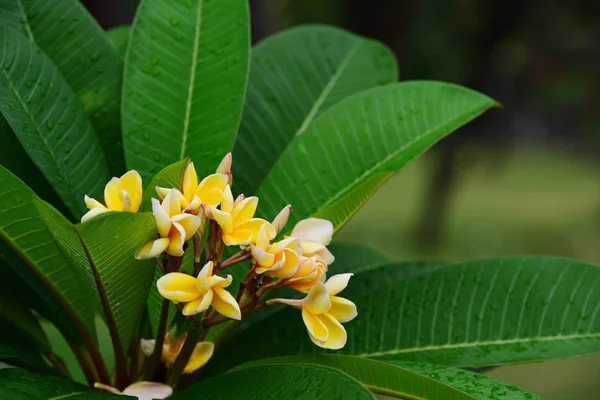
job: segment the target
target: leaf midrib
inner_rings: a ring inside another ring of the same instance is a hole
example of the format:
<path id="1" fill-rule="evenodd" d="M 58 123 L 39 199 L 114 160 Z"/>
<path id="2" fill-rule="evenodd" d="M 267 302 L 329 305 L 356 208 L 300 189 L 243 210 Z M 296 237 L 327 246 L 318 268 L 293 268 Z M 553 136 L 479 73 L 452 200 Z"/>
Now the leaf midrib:
<path id="1" fill-rule="evenodd" d="M 441 345 L 431 345 L 418 347 L 395 349 L 377 352 L 368 352 L 352 355 L 358 357 L 377 357 L 391 355 L 412 353 L 424 351 L 431 351 L 464 348 L 489 346 L 536 342 L 566 341 L 576 339 L 600 339 L 600 333 L 587 333 L 585 334 L 555 335 L 556 336 L 537 336 L 533 337 L 498 340 L 481 341 L 457 343 L 452 343 Z"/>
<path id="2" fill-rule="evenodd" d="M 30 26 L 28 18 L 21 0 L 17 0 L 17 2 L 19 9 L 20 9 L 23 20 L 23 25 L 27 34 L 28 37 L 31 42 L 35 43 L 35 41 L 33 33 Z"/>
<path id="3" fill-rule="evenodd" d="M 184 120 L 183 139 L 182 137 L 181 149 L 179 159 L 183 159 L 185 153 L 191 113 L 192 100 L 194 91 L 195 80 L 197 72 L 197 63 L 200 40 L 200 36 L 203 2 L 205 0 L 199 0 L 196 15 L 196 23 L 192 56 L 192 64 L 190 74 L 190 81 L 188 89 L 188 96 L 186 100 L 186 108 Z"/>

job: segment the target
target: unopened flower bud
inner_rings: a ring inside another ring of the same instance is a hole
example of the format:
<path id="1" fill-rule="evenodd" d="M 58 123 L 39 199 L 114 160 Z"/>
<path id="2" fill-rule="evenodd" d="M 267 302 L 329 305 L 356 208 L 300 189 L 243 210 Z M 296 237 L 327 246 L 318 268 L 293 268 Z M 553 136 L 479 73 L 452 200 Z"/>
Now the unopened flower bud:
<path id="1" fill-rule="evenodd" d="M 232 159 L 232 153 L 230 152 L 225 155 L 223 159 L 217 168 L 216 173 L 227 174 L 231 171 Z"/>
<path id="2" fill-rule="evenodd" d="M 272 224 L 275 228 L 278 234 L 281 232 L 287 223 L 291 212 L 291 205 L 286 205 L 274 219 L 272 223 Z"/>

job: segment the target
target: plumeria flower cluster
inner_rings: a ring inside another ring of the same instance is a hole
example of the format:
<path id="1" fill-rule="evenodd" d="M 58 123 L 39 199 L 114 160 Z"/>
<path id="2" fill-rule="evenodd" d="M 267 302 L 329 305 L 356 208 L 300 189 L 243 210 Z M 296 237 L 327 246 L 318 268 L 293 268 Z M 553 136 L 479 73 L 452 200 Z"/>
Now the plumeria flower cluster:
<path id="1" fill-rule="evenodd" d="M 166 325 L 162 331 L 164 336 L 141 340 L 141 349 L 151 362 L 160 363 L 167 371 L 167 382 L 171 383 L 182 374 L 192 374 L 208 362 L 214 351 L 214 344 L 203 340 L 211 326 L 230 320 L 240 320 L 253 311 L 270 304 L 281 303 L 299 309 L 310 339 L 317 346 L 329 349 L 340 349 L 346 344 L 347 336 L 342 324 L 358 316 L 356 307 L 350 300 L 337 296 L 347 285 L 352 274 L 335 275 L 327 279 L 328 267 L 336 260 L 328 248 L 334 230 L 331 222 L 323 219 L 311 218 L 299 221 L 287 236 L 283 233 L 291 214 L 291 205 L 285 206 L 271 222 L 255 216 L 259 202 L 258 197 L 234 196 L 232 191 L 231 154 L 227 154 L 215 172 L 199 181 L 193 162 L 188 163 L 183 174 L 181 186 L 177 188 L 154 187 L 156 194 L 151 203 L 157 229 L 156 237 L 139 248 L 135 255 L 137 259 L 155 259 L 163 274 L 156 283 L 159 294 L 165 299 L 176 304 L 182 318 L 187 319 L 189 328 L 187 332 L 171 335 Z M 84 201 L 90 210 L 82 219 L 82 223 L 107 211 L 137 212 L 142 202 L 142 181 L 137 171 L 130 171 L 120 178 L 113 178 L 106 186 L 104 195 L 105 205 L 86 196 Z M 233 276 L 222 272 L 228 267 L 249 260 L 247 273 L 237 288 L 237 293 L 232 291 Z M 289 287 L 304 295 L 302 299 L 275 298 L 265 301 L 265 293 L 281 287 Z M 227 248 L 237 248 L 238 252 L 224 260 L 223 255 L 228 253 Z M 166 324 L 166 316 L 162 315 L 160 322 Z M 184 256 L 193 250 L 193 258 Z"/>

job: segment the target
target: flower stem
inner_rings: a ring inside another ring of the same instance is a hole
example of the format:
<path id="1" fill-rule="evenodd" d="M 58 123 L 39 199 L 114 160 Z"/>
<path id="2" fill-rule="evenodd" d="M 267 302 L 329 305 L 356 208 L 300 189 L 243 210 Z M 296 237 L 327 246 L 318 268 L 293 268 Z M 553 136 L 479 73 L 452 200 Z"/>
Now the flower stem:
<path id="1" fill-rule="evenodd" d="M 163 299 L 159 323 L 153 352 L 148 362 L 148 367 L 146 371 L 145 379 L 152 380 L 152 379 L 157 367 L 161 360 L 162 356 L 162 352 L 164 340 L 166 333 L 166 328 L 168 317 L 169 300 Z"/>
<path id="2" fill-rule="evenodd" d="M 193 351 L 203 332 L 203 330 L 201 318 L 196 318 L 193 322 L 192 327 L 188 330 L 187 336 L 179 354 L 175 362 L 169 371 L 167 378 L 167 384 L 173 387 L 178 381 L 193 352 Z"/>
<path id="3" fill-rule="evenodd" d="M 238 263 L 249 259 L 252 258 L 252 254 L 246 250 L 242 250 L 229 258 L 222 263 L 220 267 L 221 270 Z"/>
<path id="4" fill-rule="evenodd" d="M 72 379 L 72 377 L 65 365 L 64 361 L 60 357 L 53 353 L 53 352 L 50 351 L 45 354 L 46 359 L 65 377 L 71 379 Z"/>

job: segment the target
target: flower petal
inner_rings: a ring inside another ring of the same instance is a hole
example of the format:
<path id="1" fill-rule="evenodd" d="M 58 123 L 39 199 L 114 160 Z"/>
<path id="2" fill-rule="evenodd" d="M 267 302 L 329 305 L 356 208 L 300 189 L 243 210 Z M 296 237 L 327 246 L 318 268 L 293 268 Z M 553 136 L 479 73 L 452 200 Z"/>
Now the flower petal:
<path id="1" fill-rule="evenodd" d="M 349 322 L 357 316 L 357 308 L 355 304 L 351 301 L 347 299 L 340 297 L 333 296 L 335 297 L 331 297 L 331 307 L 327 313 L 332 316 L 337 320 L 341 322 Z"/>
<path id="2" fill-rule="evenodd" d="M 313 218 L 308 218 L 297 223 L 290 236 L 303 240 L 319 243 L 327 246 L 330 242 L 333 234 L 333 226 L 331 222 L 325 219 Z"/>
<path id="3" fill-rule="evenodd" d="M 317 283 L 310 289 L 306 297 L 302 300 L 303 308 L 308 310 L 312 314 L 321 314 L 327 312 L 331 307 L 331 303 L 330 296 L 326 289 L 324 285 Z"/>
<path id="4" fill-rule="evenodd" d="M 322 343 L 326 341 L 328 337 L 328 331 L 326 327 L 321 320 L 314 315 L 310 313 L 307 309 L 303 308 L 302 311 L 302 317 L 305 325 L 309 333 L 309 335 L 320 343 Z"/>
<path id="5" fill-rule="evenodd" d="M 237 320 L 241 320 L 241 311 L 238 304 L 233 296 L 229 292 L 224 289 L 220 287 L 214 287 L 213 289 L 215 296 L 214 296 L 212 304 L 216 311 L 225 316 L 229 318 Z"/>
<path id="6" fill-rule="evenodd" d="M 173 272 L 165 275 L 158 279 L 157 284 L 158 290 L 162 297 L 175 302 L 190 302 L 201 297 L 201 293 L 198 289 L 197 283 L 197 279 L 187 274 L 177 272 Z"/>
<path id="7" fill-rule="evenodd" d="M 139 400 L 143 400 L 164 399 L 170 396 L 173 392 L 173 388 L 165 384 L 155 382 L 141 381 L 142 382 L 137 382 L 130 385 L 122 392 L 122 394 L 135 397 Z"/>
<path id="8" fill-rule="evenodd" d="M 201 204 L 200 198 L 196 195 L 194 195 L 192 201 L 186 205 L 185 210 L 192 212 L 193 214 L 197 214 Z"/>
<path id="9" fill-rule="evenodd" d="M 340 349 L 344 347 L 346 343 L 347 339 L 347 334 L 343 326 L 333 317 L 327 313 L 325 314 L 315 315 L 325 326 L 329 334 L 326 341 L 322 343 L 315 343 L 320 347 L 328 349 Z"/>
<path id="10" fill-rule="evenodd" d="M 274 276 L 281 278 L 287 278 L 293 275 L 297 271 L 299 259 L 299 255 L 290 249 L 284 249 L 281 253 L 281 261 L 283 265 L 277 270 Z"/>
<path id="11" fill-rule="evenodd" d="M 228 274 L 225 278 L 215 275 L 210 276 L 207 281 L 210 288 L 219 287 L 224 288 L 230 286 L 233 280 L 233 276 Z"/>
<path id="12" fill-rule="evenodd" d="M 187 203 L 188 204 L 192 202 L 195 195 L 196 190 L 198 187 L 198 179 L 196 171 L 193 162 L 190 162 L 186 167 L 184 172 L 182 185 L 183 195 Z"/>
<path id="13" fill-rule="evenodd" d="M 140 343 L 140 347 L 143 353 L 147 356 L 151 356 L 154 350 L 155 344 L 155 340 L 153 339 L 141 339 Z"/>
<path id="14" fill-rule="evenodd" d="M 346 288 L 350 279 L 354 275 L 351 273 L 346 273 L 344 274 L 338 274 L 330 277 L 324 285 L 331 296 L 335 296 L 336 295 Z"/>
<path id="15" fill-rule="evenodd" d="M 171 228 L 171 222 L 170 218 L 165 211 L 158 200 L 153 198 L 151 200 L 153 213 L 156 223 L 159 234 L 161 237 L 166 238 L 168 235 Z"/>
<path id="16" fill-rule="evenodd" d="M 262 225 L 259 230 L 256 239 L 256 246 L 259 248 L 267 250 L 268 249 L 270 240 L 267 234 L 266 228 L 266 224 L 262 224 Z"/>
<path id="17" fill-rule="evenodd" d="M 161 205 L 164 210 L 169 217 L 176 215 L 181 213 L 181 207 L 185 200 L 182 194 L 176 189 L 171 189 L 168 193 L 163 200 Z"/>
<path id="18" fill-rule="evenodd" d="M 200 271 L 197 278 L 197 286 L 200 291 L 205 292 L 209 291 L 210 287 L 208 279 L 212 276 L 214 264 L 213 261 L 208 261 L 203 267 Z"/>
<path id="19" fill-rule="evenodd" d="M 107 208 L 112 211 L 123 211 L 123 200 L 121 190 L 122 190 L 120 180 L 119 178 L 113 177 L 107 184 L 104 191 L 105 203 Z"/>
<path id="20" fill-rule="evenodd" d="M 258 197 L 253 196 L 251 197 L 245 198 L 238 204 L 234 208 L 232 212 L 232 216 L 234 219 L 234 225 L 237 225 L 253 217 L 256 211 L 258 204 Z"/>
<path id="21" fill-rule="evenodd" d="M 257 218 L 253 218 L 245 221 L 240 224 L 236 225 L 234 220 L 234 230 L 239 231 L 247 230 L 251 232 L 251 237 L 250 241 L 255 242 L 257 239 L 259 231 L 263 224 L 267 226 L 265 228 L 267 236 L 271 241 L 275 236 L 276 232 L 272 225 L 268 222 L 263 219 Z"/>
<path id="22" fill-rule="evenodd" d="M 226 185 L 224 190 L 223 193 L 223 199 L 222 197 L 220 208 L 223 212 L 230 213 L 233 211 L 234 207 L 234 201 L 230 186 Z"/>
<path id="23" fill-rule="evenodd" d="M 217 206 L 221 202 L 226 185 L 227 187 L 228 178 L 226 174 L 212 174 L 203 179 L 198 186 L 195 194 L 201 199 L 201 203 L 207 206 Z"/>
<path id="24" fill-rule="evenodd" d="M 173 222 L 169 234 L 169 245 L 166 251 L 169 255 L 180 257 L 184 255 L 184 251 L 183 247 L 187 239 L 186 233 L 184 228 L 179 223 Z"/>
<path id="25" fill-rule="evenodd" d="M 127 192 L 130 199 L 130 203 L 129 212 L 137 212 L 141 204 L 143 192 L 142 185 L 142 179 L 139 173 L 135 170 L 131 170 L 126 173 L 122 175 L 120 179 L 121 189 Z"/>
<path id="26" fill-rule="evenodd" d="M 91 209 L 98 208 L 106 209 L 106 207 L 96 200 L 86 195 L 84 195 L 84 201 L 86 205 L 87 208 L 91 210 Z"/>
<path id="27" fill-rule="evenodd" d="M 94 208 L 92 209 L 82 216 L 81 221 L 83 223 L 98 215 L 111 211 L 103 207 L 101 208 L 97 207 L 99 208 Z"/>
<path id="28" fill-rule="evenodd" d="M 260 274 L 266 271 L 272 266 L 275 261 L 275 257 L 273 254 L 269 253 L 262 248 L 252 245 L 251 250 L 252 257 L 256 262 L 259 266 L 256 268 L 256 272 Z"/>
<path id="29" fill-rule="evenodd" d="M 134 257 L 139 260 L 147 259 L 156 257 L 163 253 L 169 246 L 170 241 L 169 238 L 162 238 L 152 241 L 148 242 L 137 251 Z"/>
<path id="30" fill-rule="evenodd" d="M 190 238 L 197 232 L 199 227 L 201 223 L 201 219 L 199 216 L 190 214 L 179 214 L 172 217 L 171 220 L 173 223 L 177 223 L 184 228 L 186 238 Z"/>
<path id="31" fill-rule="evenodd" d="M 226 174 L 230 172 L 231 171 L 232 159 L 232 154 L 233 153 L 229 152 L 224 157 L 220 163 L 216 170 L 217 173 Z"/>
<path id="32" fill-rule="evenodd" d="M 208 362 L 212 356 L 214 352 L 214 343 L 210 342 L 199 342 L 195 347 L 188 363 L 185 367 L 183 371 L 184 374 L 188 374 L 192 373 L 197 370 Z"/>
<path id="33" fill-rule="evenodd" d="M 155 190 L 161 201 L 166 197 L 169 192 L 170 192 L 171 188 L 165 188 L 157 186 L 155 186 Z"/>
<path id="34" fill-rule="evenodd" d="M 302 243 L 303 256 L 310 257 L 316 256 L 320 258 L 322 262 L 328 265 L 332 264 L 335 260 L 335 258 L 332 254 L 326 247 L 325 245 L 316 242 L 304 241 Z"/>
<path id="35" fill-rule="evenodd" d="M 272 244 L 269 249 L 269 251 L 273 253 L 277 253 L 282 251 L 286 248 L 288 248 L 292 250 L 294 250 L 298 247 L 298 243 L 297 239 L 290 237 L 284 239 Z"/>
<path id="36" fill-rule="evenodd" d="M 291 212 L 291 205 L 287 205 L 282 209 L 272 222 L 272 224 L 274 227 L 277 233 L 280 233 L 283 229 L 287 223 Z"/>
<path id="37" fill-rule="evenodd" d="M 231 246 L 239 245 L 241 246 L 245 246 L 251 243 L 253 236 L 250 230 L 236 230 L 229 233 L 223 233 L 223 237 L 222 239 L 226 246 Z"/>
<path id="38" fill-rule="evenodd" d="M 213 292 L 214 291 L 210 290 L 201 297 L 186 304 L 182 311 L 183 315 L 188 316 L 195 315 L 208 309 L 211 304 L 214 300 Z"/>
<path id="39" fill-rule="evenodd" d="M 214 207 L 206 207 L 206 213 L 207 217 L 216 221 L 222 229 L 224 233 L 229 233 L 233 231 L 233 221 L 230 213 L 219 210 Z"/>

